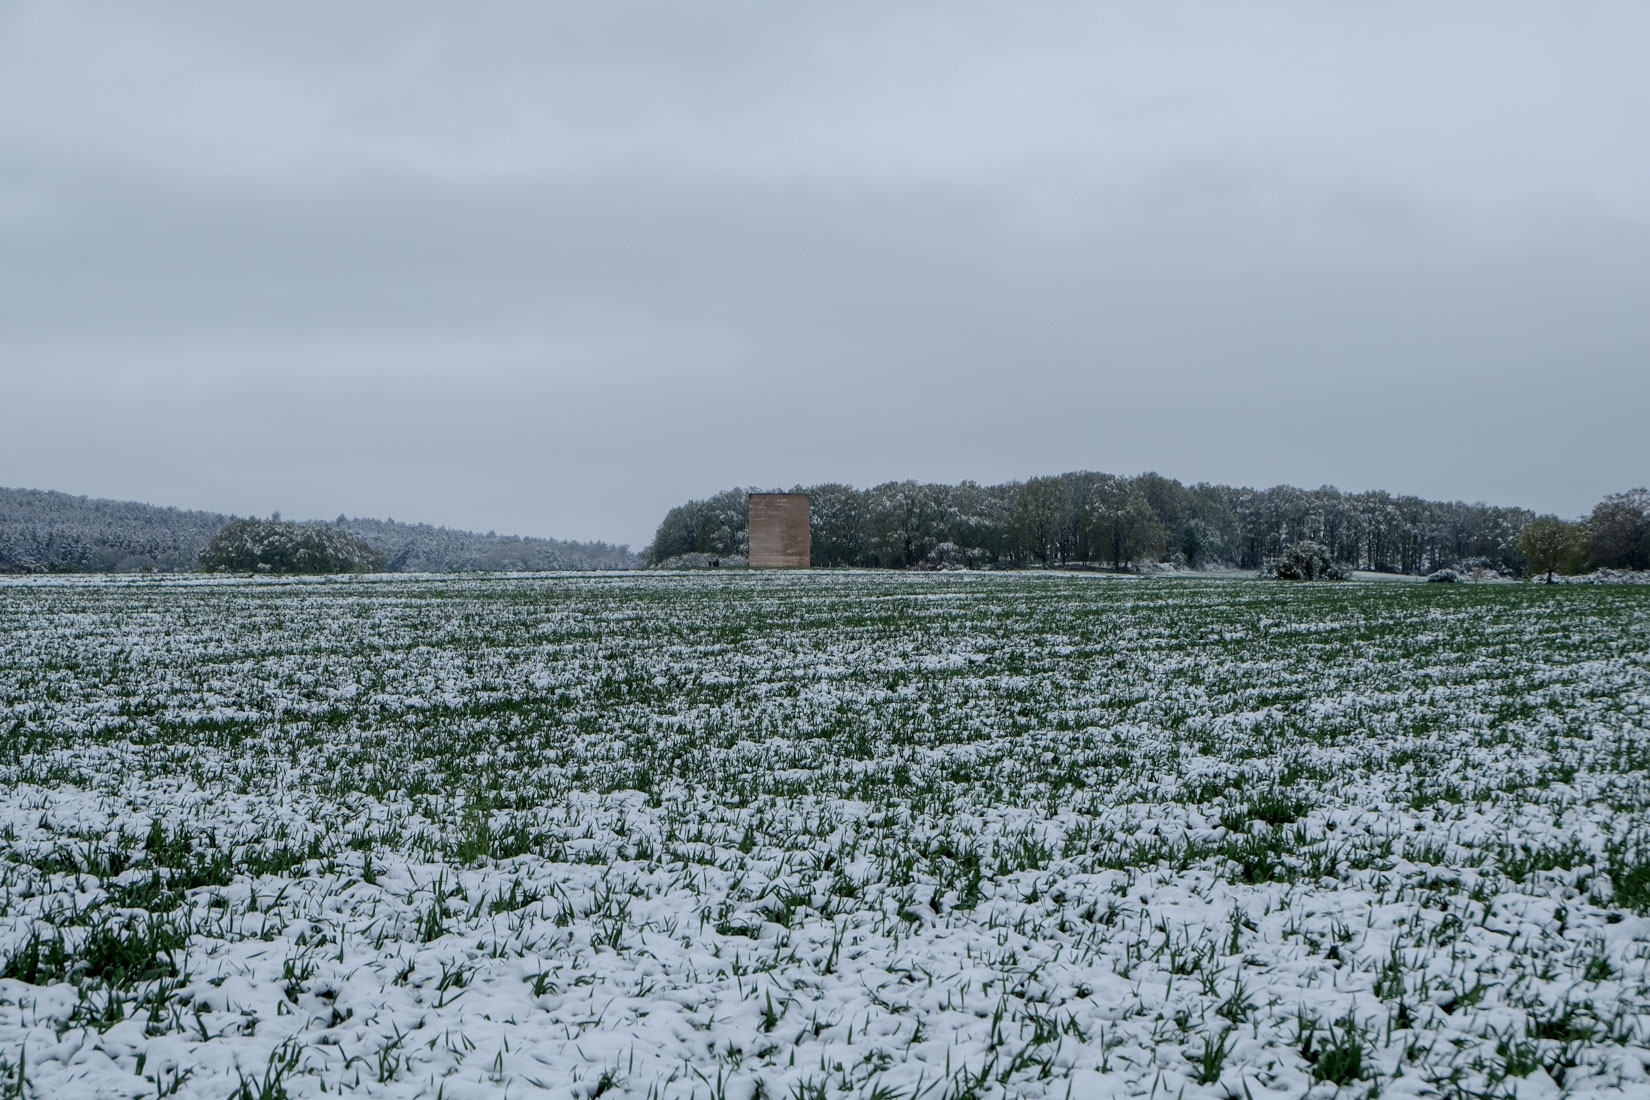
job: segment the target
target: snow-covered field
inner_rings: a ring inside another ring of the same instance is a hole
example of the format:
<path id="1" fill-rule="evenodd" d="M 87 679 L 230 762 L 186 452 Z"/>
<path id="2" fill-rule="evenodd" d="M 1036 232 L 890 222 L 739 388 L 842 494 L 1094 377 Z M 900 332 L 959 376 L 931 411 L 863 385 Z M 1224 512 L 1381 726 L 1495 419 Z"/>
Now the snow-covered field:
<path id="1" fill-rule="evenodd" d="M 1643 587 L 1284 584 L 1018 575 L 629 575 L 328 581 L 14 581 L 0 589 L 0 1096 L 303 1097 L 343 1091 L 394 1097 L 1185 1097 L 1650 1095 L 1650 594 Z"/>

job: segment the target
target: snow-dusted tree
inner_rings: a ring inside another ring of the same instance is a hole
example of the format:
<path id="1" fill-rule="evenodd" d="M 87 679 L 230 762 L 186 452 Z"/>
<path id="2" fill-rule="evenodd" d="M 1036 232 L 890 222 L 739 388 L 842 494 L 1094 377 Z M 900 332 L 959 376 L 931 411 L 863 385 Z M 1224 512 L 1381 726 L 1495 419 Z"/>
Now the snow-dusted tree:
<path id="1" fill-rule="evenodd" d="M 1153 510 L 1147 498 L 1134 480 L 1103 475 L 1092 487 L 1087 504 L 1091 525 L 1093 544 L 1099 554 L 1119 570 L 1142 558 L 1154 559 L 1161 554 L 1168 538 L 1168 532 Z"/>
<path id="2" fill-rule="evenodd" d="M 1639 488 L 1607 496 L 1593 509 L 1587 525 L 1587 540 L 1589 557 L 1595 566 L 1636 570 L 1650 569 L 1650 490 Z"/>
<path id="3" fill-rule="evenodd" d="M 1329 580 L 1345 580 L 1350 578 L 1350 570 L 1333 560 L 1329 548 L 1321 543 L 1308 540 L 1300 540 L 1286 545 L 1279 554 L 1268 562 L 1262 572 L 1262 577 L 1298 581 Z"/>
<path id="4" fill-rule="evenodd" d="M 659 527 L 646 554 L 647 561 L 654 564 L 689 554 L 707 554 L 713 556 L 742 556 L 748 553 L 748 490 L 735 487 L 707 499 L 689 502 L 671 509 Z"/>
<path id="5" fill-rule="evenodd" d="M 811 560 L 814 566 L 849 566 L 861 564 L 865 546 L 867 515 L 867 501 L 864 493 L 848 485 L 830 483 L 810 487 Z"/>
<path id="6" fill-rule="evenodd" d="M 1061 477 L 1034 477 L 1017 487 L 1014 497 L 1013 525 L 1018 544 L 1026 554 L 1045 565 L 1053 564 L 1059 557 L 1063 530 L 1069 522 L 1075 506 L 1069 484 Z"/>
<path id="7" fill-rule="evenodd" d="M 905 480 L 878 485 L 867 492 L 866 543 L 866 564 L 897 568 L 910 567 L 924 560 L 932 547 L 946 538 L 943 523 L 947 510 L 946 496 L 950 487 Z"/>
<path id="8" fill-rule="evenodd" d="M 384 556 L 368 544 L 333 526 L 247 519 L 230 521 L 214 536 L 200 556 L 199 567 L 204 572 L 291 574 L 325 574 L 379 572 L 385 568 Z"/>

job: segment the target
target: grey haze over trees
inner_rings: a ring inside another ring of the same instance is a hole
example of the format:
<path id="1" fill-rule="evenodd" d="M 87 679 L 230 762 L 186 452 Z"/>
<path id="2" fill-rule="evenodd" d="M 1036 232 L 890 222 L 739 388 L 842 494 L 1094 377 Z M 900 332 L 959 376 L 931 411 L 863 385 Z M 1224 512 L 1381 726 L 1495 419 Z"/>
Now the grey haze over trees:
<path id="1" fill-rule="evenodd" d="M 1189 485 L 1151 472 L 1133 477 L 1080 471 L 996 485 L 889 482 L 864 490 L 837 483 L 795 488 L 812 497 L 813 563 L 819 566 L 915 568 L 942 566 L 1056 566 L 1096 563 L 1120 569 L 1145 561 L 1164 561 L 1192 568 L 1219 565 L 1258 570 L 1292 544 L 1308 541 L 1323 545 L 1330 561 L 1379 572 L 1425 574 L 1453 564 L 1517 572 L 1524 564 L 1518 535 L 1535 516 L 1526 509 L 1430 500 L 1381 492 L 1345 493 L 1328 486 L 1311 491 L 1288 486 L 1259 490 L 1204 483 Z M 670 509 L 645 556 L 655 564 L 691 554 L 739 555 L 746 547 L 745 490 L 735 489 Z"/>
<path id="2" fill-rule="evenodd" d="M 193 571 L 212 537 L 235 517 L 210 512 L 187 511 L 132 502 L 110 501 L 39 490 L 0 489 L 0 573 Z M 311 520 L 303 527 L 331 526 L 365 543 L 383 557 L 388 570 L 406 572 L 442 572 L 490 570 L 626 569 L 634 567 L 638 559 L 627 547 L 601 543 L 473 533 L 428 525 L 340 516 L 329 524 Z"/>

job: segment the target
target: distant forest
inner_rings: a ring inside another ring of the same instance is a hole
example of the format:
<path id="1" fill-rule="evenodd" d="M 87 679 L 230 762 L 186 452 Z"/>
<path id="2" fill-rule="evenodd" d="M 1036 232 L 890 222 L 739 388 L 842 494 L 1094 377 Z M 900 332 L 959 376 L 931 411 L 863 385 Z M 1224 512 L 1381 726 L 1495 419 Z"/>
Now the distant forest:
<path id="1" fill-rule="evenodd" d="M 1077 472 L 997 485 L 890 482 L 866 489 L 835 483 L 795 488 L 811 498 L 813 565 L 898 568 L 1082 566 L 1127 569 L 1160 562 L 1188 568 L 1261 569 L 1287 546 L 1304 540 L 1322 544 L 1334 560 L 1360 570 L 1426 575 L 1441 569 L 1578 572 L 1593 568 L 1650 570 L 1650 493 L 1641 488 L 1605 497 L 1584 520 L 1570 522 L 1482 503 L 1440 502 L 1382 492 L 1344 493 L 1332 487 L 1251 489 L 1201 483 L 1188 486 L 1153 473 L 1132 477 Z M 636 568 L 640 565 L 734 563 L 748 552 L 747 489 L 739 488 L 671 508 L 642 557 L 619 545 L 465 532 L 423 524 L 345 517 L 308 524 L 344 532 L 369 546 L 392 572 L 433 572 Z M 0 573 L 194 571 L 213 536 L 237 516 L 0 487 Z M 1539 544 L 1538 563 L 1526 555 Z"/>
<path id="2" fill-rule="evenodd" d="M 83 497 L 58 492 L 0 488 L 0 573 L 195 571 L 201 552 L 216 533 L 235 516 Z M 315 521 L 316 525 L 339 528 L 381 552 L 390 571 L 437 572 L 488 570 L 633 569 L 638 557 L 625 547 L 601 543 L 471 533 L 427 525 L 339 516 L 335 521 Z"/>
<path id="3" fill-rule="evenodd" d="M 997 485 L 890 482 L 865 490 L 837 483 L 795 488 L 812 497 L 812 559 L 815 566 L 920 567 L 1059 566 L 1090 563 L 1118 569 L 1161 561 L 1190 568 L 1223 567 L 1257 569 L 1291 543 L 1307 539 L 1328 547 L 1334 559 L 1362 570 L 1423 575 L 1452 565 L 1521 573 L 1526 565 L 1518 535 L 1536 516 L 1526 509 L 1437 501 L 1383 492 L 1344 493 L 1330 486 L 1311 490 L 1282 486 L 1261 490 L 1203 483 L 1189 485 L 1152 473 L 1129 477 L 1084 471 Z M 699 556 L 739 558 L 748 548 L 746 489 L 734 489 L 671 509 L 645 555 L 651 565 Z"/>

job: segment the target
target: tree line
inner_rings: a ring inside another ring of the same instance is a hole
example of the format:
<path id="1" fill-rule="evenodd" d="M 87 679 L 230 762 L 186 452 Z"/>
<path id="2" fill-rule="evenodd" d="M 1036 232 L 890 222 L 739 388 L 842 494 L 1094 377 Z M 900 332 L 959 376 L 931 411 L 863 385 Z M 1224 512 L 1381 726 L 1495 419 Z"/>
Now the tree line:
<path id="1" fill-rule="evenodd" d="M 1155 473 L 1127 476 L 1080 471 L 995 485 L 888 482 L 865 490 L 836 482 L 792 489 L 811 495 L 812 565 L 881 568 L 1059 566 L 1086 564 L 1126 570 L 1151 561 L 1193 568 L 1261 569 L 1287 546 L 1306 541 L 1323 545 L 1333 561 L 1368 572 L 1426 574 L 1449 567 L 1520 573 L 1531 567 L 1520 535 L 1539 517 L 1527 509 L 1442 501 L 1378 491 L 1346 493 L 1330 486 L 1309 490 L 1284 485 L 1260 490 L 1199 482 L 1190 486 Z M 747 489 L 733 489 L 674 507 L 666 514 L 644 556 L 653 565 L 699 557 L 738 558 L 748 551 Z M 1603 501 L 1590 522 L 1571 525 L 1586 549 L 1566 564 L 1631 568 L 1650 547 L 1642 535 L 1617 531 L 1628 515 L 1650 516 L 1650 494 L 1637 490 Z"/>
<path id="2" fill-rule="evenodd" d="M 1532 573 L 1545 573 L 1549 581 L 1555 573 L 1576 574 L 1592 569 L 1650 570 L 1650 490 L 1640 488 L 1606 496 L 1587 517 L 1571 522 L 1555 516 L 1536 517 L 1521 533 L 1520 545 Z"/>
<path id="3" fill-rule="evenodd" d="M 0 489 L 0 573 L 194 571 L 212 538 L 237 518 L 216 512 L 186 511 L 132 502 L 110 501 L 40 490 Z M 421 524 L 340 516 L 334 521 L 306 521 L 302 526 L 340 530 L 372 548 L 389 571 L 432 572 L 499 570 L 621 569 L 636 567 L 638 557 L 623 545 L 477 533 Z"/>

